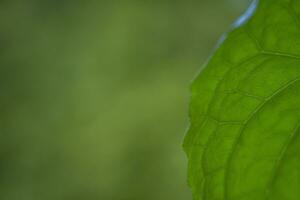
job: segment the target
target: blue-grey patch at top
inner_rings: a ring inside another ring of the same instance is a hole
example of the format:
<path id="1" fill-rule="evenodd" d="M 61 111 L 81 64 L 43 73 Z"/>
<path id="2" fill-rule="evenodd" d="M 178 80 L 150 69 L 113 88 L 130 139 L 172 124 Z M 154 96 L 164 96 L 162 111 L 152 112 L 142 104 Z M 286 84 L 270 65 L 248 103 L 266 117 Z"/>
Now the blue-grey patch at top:
<path id="1" fill-rule="evenodd" d="M 234 27 L 238 27 L 246 23 L 251 17 L 254 13 L 256 9 L 259 2 L 259 0 L 254 0 L 249 7 L 246 12 L 235 21 L 233 25 Z"/>

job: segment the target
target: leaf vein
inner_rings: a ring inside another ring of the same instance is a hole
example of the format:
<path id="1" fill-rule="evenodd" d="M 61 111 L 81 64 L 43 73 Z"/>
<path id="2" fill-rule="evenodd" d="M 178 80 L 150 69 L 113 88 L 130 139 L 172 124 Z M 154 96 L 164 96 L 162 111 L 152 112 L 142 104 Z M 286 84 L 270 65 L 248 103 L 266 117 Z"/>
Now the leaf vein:
<path id="1" fill-rule="evenodd" d="M 298 77 L 293 80 L 292 80 L 277 90 L 266 99 L 267 100 L 261 103 L 249 116 L 248 118 L 243 124 L 241 128 L 240 134 L 238 136 L 234 144 L 226 165 L 224 184 L 225 190 L 224 198 L 225 200 L 228 199 L 228 190 L 229 190 L 227 182 L 229 179 L 230 174 L 229 171 L 229 166 L 233 158 L 233 156 L 236 151 L 238 145 L 247 126 L 246 125 L 254 118 L 256 114 L 260 112 L 264 106 L 276 96 L 280 94 L 297 82 L 300 80 L 300 76 L 298 76 Z"/>

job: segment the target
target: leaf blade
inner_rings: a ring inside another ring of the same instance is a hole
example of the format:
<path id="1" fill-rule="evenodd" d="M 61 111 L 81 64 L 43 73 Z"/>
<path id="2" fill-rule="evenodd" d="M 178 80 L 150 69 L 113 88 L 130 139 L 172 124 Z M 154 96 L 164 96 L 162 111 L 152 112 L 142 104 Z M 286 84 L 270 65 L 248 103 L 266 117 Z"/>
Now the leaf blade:
<path id="1" fill-rule="evenodd" d="M 261 0 L 253 17 L 249 20 L 243 16 L 243 23 L 239 20 L 240 26 L 231 31 L 226 39 L 219 47 L 206 66 L 193 83 L 190 110 L 190 118 L 191 124 L 184 142 L 184 148 L 189 159 L 189 184 L 196 200 L 209 199 L 227 200 L 240 199 L 300 199 L 300 194 L 295 188 L 300 187 L 300 177 L 292 178 L 287 171 L 280 172 L 289 161 L 285 161 L 287 157 L 294 162 L 292 170 L 294 174 L 300 169 L 300 160 L 298 155 L 287 156 L 294 149 L 300 149 L 300 144 L 292 148 L 292 144 L 298 142 L 298 128 L 300 121 L 300 96 L 296 91 L 300 91 L 300 40 L 298 36 L 300 32 L 299 20 L 300 2 L 289 0 Z M 281 179 L 288 179 L 293 181 L 293 187 L 284 189 Z M 255 1 L 250 8 L 253 13 L 254 7 L 259 2 Z M 283 112 L 286 119 L 282 119 Z M 248 11 L 246 17 L 250 16 Z M 292 192 L 287 192 L 293 188 Z"/>

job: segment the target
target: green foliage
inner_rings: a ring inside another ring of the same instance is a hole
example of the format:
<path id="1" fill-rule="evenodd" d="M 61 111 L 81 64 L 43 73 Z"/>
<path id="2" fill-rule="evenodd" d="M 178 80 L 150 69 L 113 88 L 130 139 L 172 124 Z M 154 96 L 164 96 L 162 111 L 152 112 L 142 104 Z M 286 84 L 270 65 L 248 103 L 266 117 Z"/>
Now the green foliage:
<path id="1" fill-rule="evenodd" d="M 186 163 L 185 156 L 180 147 L 183 132 L 186 127 L 186 110 L 188 102 L 188 85 L 191 78 L 215 41 L 232 20 L 237 17 L 246 5 L 248 0 L 202 0 L 198 1 L 160 0 L 146 1 L 132 0 L 3 0 L 0 3 L 0 97 L 0 200 L 191 200 L 191 195 L 186 183 Z"/>
<path id="2" fill-rule="evenodd" d="M 237 21 L 234 28 L 220 46 L 192 85 L 192 98 L 190 108 L 191 124 L 183 145 L 189 160 L 189 184 L 192 189 L 195 200 L 300 200 L 300 131 L 299 127 L 300 117 L 300 0 L 262 0 L 253 3 L 248 12 Z"/>

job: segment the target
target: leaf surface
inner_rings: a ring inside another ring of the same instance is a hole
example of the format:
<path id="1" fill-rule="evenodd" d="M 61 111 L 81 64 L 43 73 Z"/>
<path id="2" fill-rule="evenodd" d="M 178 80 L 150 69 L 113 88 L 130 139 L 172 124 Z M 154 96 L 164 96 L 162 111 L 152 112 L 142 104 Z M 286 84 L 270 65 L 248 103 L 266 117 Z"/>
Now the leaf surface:
<path id="1" fill-rule="evenodd" d="M 300 0 L 260 0 L 253 3 L 245 14 L 236 21 L 233 28 L 219 46 L 207 64 L 193 82 L 191 89 L 190 120 L 191 124 L 184 142 L 184 149 L 189 159 L 188 180 L 195 200 L 300 200 L 300 194 L 300 39 Z"/>

